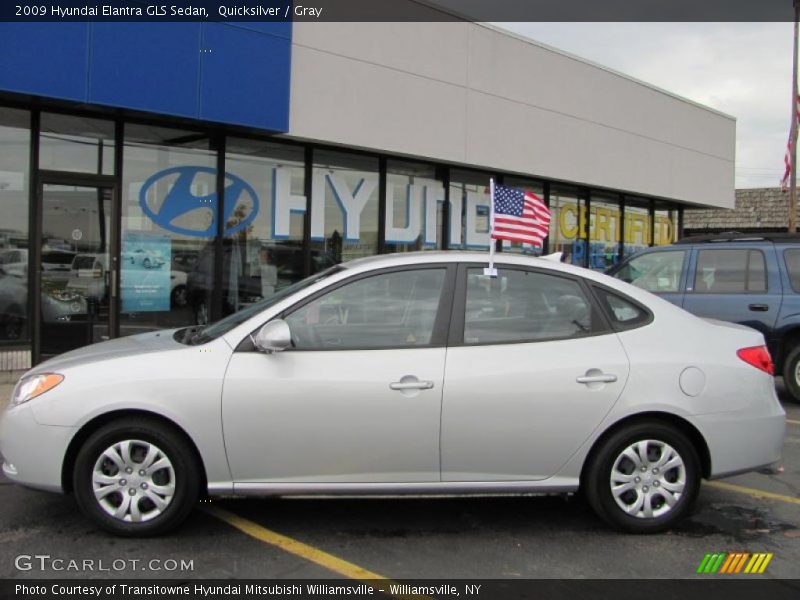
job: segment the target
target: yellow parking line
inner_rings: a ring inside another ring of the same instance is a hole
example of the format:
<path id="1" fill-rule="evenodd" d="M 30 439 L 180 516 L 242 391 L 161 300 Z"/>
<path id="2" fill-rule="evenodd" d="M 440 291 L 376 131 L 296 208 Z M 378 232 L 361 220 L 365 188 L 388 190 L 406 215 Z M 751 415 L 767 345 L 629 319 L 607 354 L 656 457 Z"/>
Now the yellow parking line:
<path id="1" fill-rule="evenodd" d="M 429 597 L 392 593 L 390 586 L 397 584 L 393 580 L 368 570 L 314 547 L 266 528 L 256 523 L 221 508 L 205 505 L 204 510 L 213 516 L 227 523 L 242 532 L 257 540 L 271 545 L 321 566 L 331 571 L 351 579 L 368 582 L 374 587 L 386 593 L 399 598 L 416 598 L 421 600 Z"/>
<path id="2" fill-rule="evenodd" d="M 204 507 L 207 512 L 246 534 L 260 541 L 277 547 L 290 553 L 315 563 L 329 570 L 349 578 L 359 580 L 387 580 L 386 577 L 367 570 L 299 541 L 270 530 L 226 510 L 215 507 Z"/>
<path id="3" fill-rule="evenodd" d="M 785 502 L 787 503 L 800 505 L 800 498 L 765 491 L 720 481 L 711 481 L 704 484 L 709 486 L 724 490 L 745 494 L 755 498 L 763 498 Z"/>
<path id="4" fill-rule="evenodd" d="M 800 425 L 800 420 L 785 419 L 788 424 L 795 425 Z"/>

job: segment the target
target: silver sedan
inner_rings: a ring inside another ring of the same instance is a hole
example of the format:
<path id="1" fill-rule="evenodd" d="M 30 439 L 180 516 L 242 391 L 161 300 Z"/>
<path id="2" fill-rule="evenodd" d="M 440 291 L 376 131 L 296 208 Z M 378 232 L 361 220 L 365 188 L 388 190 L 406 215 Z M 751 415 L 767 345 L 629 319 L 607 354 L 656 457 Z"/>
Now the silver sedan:
<path id="1" fill-rule="evenodd" d="M 690 510 L 702 478 L 717 478 L 765 466 L 779 460 L 786 420 L 773 388 L 772 363 L 760 332 L 745 327 L 700 319 L 644 291 L 604 275 L 541 258 L 502 254 L 494 277 L 484 274 L 486 254 L 426 251 L 361 259 L 328 269 L 212 325 L 149 333 L 105 342 L 61 355 L 34 368 L 18 383 L 0 429 L 4 474 L 20 484 L 49 491 L 74 493 L 82 510 L 102 528 L 121 535 L 151 535 L 172 529 L 186 517 L 200 495 L 570 493 L 582 488 L 596 512 L 614 527 L 631 532 L 656 532 L 672 526 Z"/>

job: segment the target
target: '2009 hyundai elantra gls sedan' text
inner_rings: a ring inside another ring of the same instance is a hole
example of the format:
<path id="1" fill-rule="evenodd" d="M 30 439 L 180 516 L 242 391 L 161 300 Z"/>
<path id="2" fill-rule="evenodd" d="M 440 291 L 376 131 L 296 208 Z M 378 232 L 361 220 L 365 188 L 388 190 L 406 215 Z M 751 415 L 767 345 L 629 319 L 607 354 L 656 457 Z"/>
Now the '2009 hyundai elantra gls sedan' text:
<path id="1" fill-rule="evenodd" d="M 644 291 L 604 275 L 541 258 L 498 254 L 496 276 L 484 275 L 485 253 L 425 252 L 366 258 L 331 267 L 214 324 L 116 339 L 70 352 L 36 366 L 19 381 L 0 430 L 4 474 L 18 483 L 39 489 L 74 493 L 82 510 L 101 527 L 121 535 L 147 535 L 167 531 L 185 518 L 201 495 L 436 494 L 571 493 L 581 488 L 596 512 L 615 527 L 632 532 L 658 532 L 673 525 L 690 510 L 702 478 L 717 478 L 765 466 L 780 459 L 786 417 L 775 395 L 771 360 L 760 333 L 747 327 L 700 319 Z"/>

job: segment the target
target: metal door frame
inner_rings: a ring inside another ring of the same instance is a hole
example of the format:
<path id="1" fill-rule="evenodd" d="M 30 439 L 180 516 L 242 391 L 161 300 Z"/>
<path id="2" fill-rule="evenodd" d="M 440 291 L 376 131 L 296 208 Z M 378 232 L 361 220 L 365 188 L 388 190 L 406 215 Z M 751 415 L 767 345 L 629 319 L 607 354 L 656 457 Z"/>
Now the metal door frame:
<path id="1" fill-rule="evenodd" d="M 119 276 L 120 232 L 121 226 L 117 177 L 112 175 L 101 175 L 45 170 L 37 171 L 34 213 L 35 217 L 35 226 L 29 262 L 34 273 L 30 294 L 32 298 L 28 301 L 31 317 L 32 365 L 41 361 L 41 299 L 42 281 L 40 272 L 43 235 L 43 185 L 62 185 L 108 189 L 111 193 L 111 211 L 109 217 L 110 224 L 108 252 L 110 280 L 108 316 L 109 337 L 114 338 L 119 336 Z"/>

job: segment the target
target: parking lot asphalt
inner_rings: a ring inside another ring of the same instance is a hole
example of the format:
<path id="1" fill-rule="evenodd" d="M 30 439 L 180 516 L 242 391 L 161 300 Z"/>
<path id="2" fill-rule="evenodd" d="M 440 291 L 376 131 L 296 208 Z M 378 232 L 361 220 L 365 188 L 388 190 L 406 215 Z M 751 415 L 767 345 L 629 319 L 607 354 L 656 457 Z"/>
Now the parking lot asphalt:
<path id="1" fill-rule="evenodd" d="M 788 400 L 779 381 L 778 386 L 788 421 L 781 472 L 753 473 L 703 485 L 694 514 L 674 530 L 660 535 L 638 536 L 619 534 L 599 521 L 580 497 L 508 497 L 224 500 L 199 504 L 183 527 L 167 536 L 151 539 L 120 539 L 101 532 L 79 514 L 74 498 L 27 490 L 0 478 L 0 578 L 311 578 L 349 577 L 428 578 L 692 578 L 706 553 L 723 552 L 774 553 L 765 575 L 774 578 L 800 578 L 800 405 Z"/>

